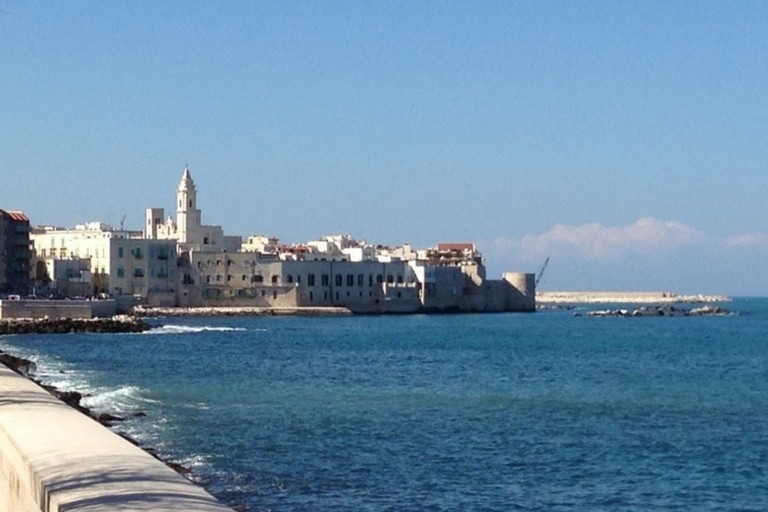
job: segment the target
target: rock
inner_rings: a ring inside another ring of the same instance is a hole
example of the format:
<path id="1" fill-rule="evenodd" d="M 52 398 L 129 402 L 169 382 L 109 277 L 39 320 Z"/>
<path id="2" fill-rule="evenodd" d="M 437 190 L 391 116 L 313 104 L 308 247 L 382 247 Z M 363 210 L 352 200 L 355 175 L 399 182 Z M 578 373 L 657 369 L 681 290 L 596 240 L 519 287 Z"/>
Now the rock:
<path id="1" fill-rule="evenodd" d="M 36 364 L 32 361 L 3 353 L 4 354 L 0 354 L 0 362 L 25 377 L 29 377 L 36 369 Z"/>

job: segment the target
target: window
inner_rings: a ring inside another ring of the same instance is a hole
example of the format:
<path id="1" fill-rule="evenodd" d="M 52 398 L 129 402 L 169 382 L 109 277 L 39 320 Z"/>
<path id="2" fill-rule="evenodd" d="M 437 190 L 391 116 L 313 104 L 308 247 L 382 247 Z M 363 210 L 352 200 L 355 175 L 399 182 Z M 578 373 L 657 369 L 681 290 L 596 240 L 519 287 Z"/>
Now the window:
<path id="1" fill-rule="evenodd" d="M 387 275 L 386 281 L 388 284 L 392 284 L 394 281 L 394 279 L 392 275 Z"/>
<path id="2" fill-rule="evenodd" d="M 143 268 L 139 267 L 135 267 L 133 275 L 135 276 L 133 277 L 144 277 L 144 272 Z"/>
<path id="3" fill-rule="evenodd" d="M 118 247 L 118 256 L 119 258 L 123 258 L 124 256 L 124 248 L 122 247 Z"/>
<path id="4" fill-rule="evenodd" d="M 343 284 L 342 283 L 343 278 L 341 274 L 337 274 L 336 276 L 335 274 L 335 284 L 338 288 L 339 287 Z"/>
<path id="5" fill-rule="evenodd" d="M 247 280 L 247 276 L 246 275 L 242 275 L 242 281 L 246 281 Z"/>
<path id="6" fill-rule="evenodd" d="M 330 279 L 328 274 L 322 274 L 321 279 L 321 285 L 324 286 L 329 286 Z"/>
<path id="7" fill-rule="evenodd" d="M 277 290 L 273 291 L 273 299 L 277 299 L 277 291 L 275 291 Z"/>
<path id="8" fill-rule="evenodd" d="M 278 283 L 279 276 L 277 275 L 272 275 L 271 280 L 271 282 L 273 285 Z"/>
<path id="9" fill-rule="evenodd" d="M 398 283 L 402 284 L 403 282 L 403 277 L 402 275 L 398 275 L 397 278 L 397 283 Z"/>
<path id="10" fill-rule="evenodd" d="M 358 274 L 357 279 L 357 286 L 359 287 L 363 287 L 364 285 L 364 275 L 362 274 Z"/>
<path id="11" fill-rule="evenodd" d="M 208 245 L 209 243 L 209 237 L 207 236 L 205 236 L 203 241 L 204 245 Z"/>
<path id="12" fill-rule="evenodd" d="M 293 283 L 293 276 L 291 275 L 287 275 L 286 278 L 287 282 L 289 283 Z"/>
<path id="13" fill-rule="evenodd" d="M 352 274 L 347 274 L 346 280 L 346 284 L 349 288 L 350 287 L 354 286 L 354 275 Z"/>
<path id="14" fill-rule="evenodd" d="M 263 276 L 258 274 L 254 274 L 252 278 L 252 282 L 257 283 L 262 283 L 263 281 Z"/>
<path id="15" fill-rule="evenodd" d="M 117 277 L 119 278 L 123 278 L 125 274 L 124 269 L 122 268 L 118 268 L 117 271 Z"/>
<path id="16" fill-rule="evenodd" d="M 308 274 L 307 277 L 307 285 L 313 287 L 311 286 L 315 286 L 315 275 L 313 274 Z"/>
<path id="17" fill-rule="evenodd" d="M 376 278 L 376 282 L 377 284 L 381 284 L 383 281 L 383 276 L 381 274 L 377 274 Z"/>
<path id="18" fill-rule="evenodd" d="M 371 274 L 369 274 L 368 279 L 368 286 L 371 287 L 373 286 L 373 275 Z"/>

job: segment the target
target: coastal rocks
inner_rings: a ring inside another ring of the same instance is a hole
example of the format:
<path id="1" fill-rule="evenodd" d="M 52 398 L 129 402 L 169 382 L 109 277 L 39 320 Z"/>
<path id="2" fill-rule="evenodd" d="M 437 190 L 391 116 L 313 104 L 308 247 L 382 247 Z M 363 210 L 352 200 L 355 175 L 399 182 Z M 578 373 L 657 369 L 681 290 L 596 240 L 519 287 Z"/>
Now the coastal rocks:
<path id="1" fill-rule="evenodd" d="M 703 316 L 730 315 L 730 311 L 720 307 L 707 305 L 701 307 L 690 309 L 681 308 L 667 304 L 659 306 L 644 306 L 633 310 L 625 309 L 611 309 L 586 312 L 585 316 L 596 317 L 680 317 Z M 578 312 L 575 316 L 582 316 Z"/>
<path id="2" fill-rule="evenodd" d="M 31 373 L 36 372 L 36 364 L 32 361 L 14 356 L 4 353 L 0 353 L 0 363 L 1 363 L 23 376 L 29 378 Z"/>
<path id="3" fill-rule="evenodd" d="M 139 305 L 132 308 L 131 314 L 137 317 L 178 317 L 201 316 L 326 316 L 347 316 L 353 314 L 348 308 L 342 307 L 246 307 L 224 306 L 196 307 L 148 307 Z"/>
<path id="4" fill-rule="evenodd" d="M 0 335 L 7 334 L 27 334 L 31 333 L 44 334 L 55 334 L 89 332 L 102 333 L 130 333 L 143 332 L 148 330 L 152 327 L 142 320 L 134 317 L 121 315 L 109 318 L 82 319 L 60 318 L 26 319 L 20 319 L 0 320 Z"/>

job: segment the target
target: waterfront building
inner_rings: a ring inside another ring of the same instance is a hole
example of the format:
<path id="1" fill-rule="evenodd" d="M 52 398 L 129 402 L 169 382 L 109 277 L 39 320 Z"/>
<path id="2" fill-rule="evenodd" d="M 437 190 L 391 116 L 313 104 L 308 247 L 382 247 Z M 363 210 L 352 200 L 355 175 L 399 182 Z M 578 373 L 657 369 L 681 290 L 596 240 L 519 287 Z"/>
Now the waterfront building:
<path id="1" fill-rule="evenodd" d="M 0 209 L 0 293 L 18 295 L 28 295 L 31 290 L 30 272 L 31 268 L 30 231 L 30 220 L 22 211 L 6 211 Z"/>
<path id="2" fill-rule="evenodd" d="M 72 278 L 74 271 L 80 272 L 82 265 L 81 260 L 89 261 L 90 287 L 86 295 L 97 295 L 104 294 L 112 296 L 128 295 L 143 299 L 165 297 L 164 302 L 175 302 L 176 284 L 176 245 L 174 241 L 145 239 L 142 232 L 117 229 L 101 222 L 93 222 L 68 229 L 50 226 L 35 228 L 32 232 L 37 259 L 44 264 L 49 273 L 47 277 L 53 283 Z M 68 263 L 56 263 L 56 260 L 68 260 Z"/>
<path id="3" fill-rule="evenodd" d="M 88 282 L 92 294 L 105 294 L 116 297 L 127 296 L 151 306 L 181 306 L 346 307 L 354 312 L 373 313 L 396 313 L 426 311 L 511 311 L 534 310 L 535 292 L 532 274 L 516 273 L 504 274 L 501 280 L 487 280 L 481 254 L 472 243 L 440 244 L 434 249 L 415 250 L 408 244 L 398 247 L 374 246 L 349 235 L 326 236 L 303 244 L 281 244 L 277 237 L 251 236 L 243 243 L 240 236 L 225 236 L 222 226 L 202 224 L 195 183 L 186 167 L 176 189 L 176 219 L 166 218 L 163 208 L 147 208 L 143 231 L 116 230 L 102 223 L 90 223 L 71 230 L 50 227 L 36 229 L 33 233 L 38 259 L 43 262 L 50 282 L 59 286 Z"/>

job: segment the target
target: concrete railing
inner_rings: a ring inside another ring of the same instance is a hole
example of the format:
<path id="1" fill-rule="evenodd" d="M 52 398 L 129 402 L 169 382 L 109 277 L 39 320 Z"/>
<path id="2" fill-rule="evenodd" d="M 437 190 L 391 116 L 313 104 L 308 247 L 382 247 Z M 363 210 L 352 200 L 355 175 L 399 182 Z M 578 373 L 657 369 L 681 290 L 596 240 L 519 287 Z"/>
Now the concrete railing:
<path id="1" fill-rule="evenodd" d="M 64 404 L 37 385 L 0 364 L 0 510 L 18 512 L 80 512 L 124 510 L 139 511 L 233 511 L 219 503 L 209 494 L 152 456 L 90 418 Z"/>

